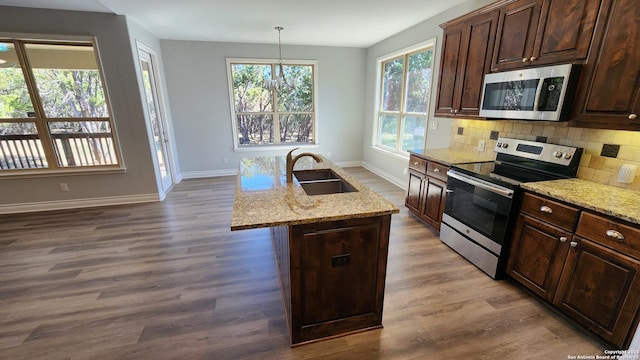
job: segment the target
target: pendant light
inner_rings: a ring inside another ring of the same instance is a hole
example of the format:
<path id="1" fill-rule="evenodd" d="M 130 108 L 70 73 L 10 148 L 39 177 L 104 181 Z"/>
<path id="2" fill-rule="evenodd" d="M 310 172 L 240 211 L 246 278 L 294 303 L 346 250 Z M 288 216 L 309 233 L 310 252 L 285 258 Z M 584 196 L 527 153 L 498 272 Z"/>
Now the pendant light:
<path id="1" fill-rule="evenodd" d="M 296 79 L 294 78 L 287 80 L 285 77 L 282 60 L 281 36 L 281 32 L 284 28 L 280 26 L 276 26 L 274 29 L 278 32 L 278 45 L 279 53 L 278 74 L 272 74 L 272 78 L 265 78 L 265 87 L 271 90 L 277 90 L 281 88 L 287 87 L 295 90 L 296 84 Z"/>

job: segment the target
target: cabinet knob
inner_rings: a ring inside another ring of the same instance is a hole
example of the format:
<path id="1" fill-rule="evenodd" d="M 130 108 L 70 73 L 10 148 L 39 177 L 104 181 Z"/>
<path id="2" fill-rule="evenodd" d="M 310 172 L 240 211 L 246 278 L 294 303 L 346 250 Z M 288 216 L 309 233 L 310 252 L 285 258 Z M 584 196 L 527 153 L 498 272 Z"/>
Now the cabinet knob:
<path id="1" fill-rule="evenodd" d="M 454 112 L 455 113 L 457 114 L 458 113 L 458 109 L 455 109 Z"/>
<path id="2" fill-rule="evenodd" d="M 540 211 L 548 214 L 552 214 L 553 212 L 553 211 L 550 207 L 546 206 L 542 206 L 541 208 L 540 206 Z"/>
<path id="3" fill-rule="evenodd" d="M 610 237 L 614 238 L 621 241 L 625 238 L 622 233 L 619 232 L 615 230 L 607 230 L 606 233 L 607 236 Z"/>
<path id="4" fill-rule="evenodd" d="M 566 242 L 568 239 L 567 237 L 563 236 L 562 236 L 558 239 L 562 242 Z"/>
<path id="5" fill-rule="evenodd" d="M 416 167 L 417 166 L 419 165 L 419 161 L 418 163 L 417 161 L 413 163 Z"/>
<path id="6" fill-rule="evenodd" d="M 638 116 L 639 115 L 633 113 L 628 116 L 629 120 L 635 120 Z"/>
<path id="7" fill-rule="evenodd" d="M 571 241 L 570 244 L 570 246 L 575 248 L 578 244 L 579 243 L 575 241 Z"/>
<path id="8" fill-rule="evenodd" d="M 522 62 L 528 62 L 529 61 L 528 58 L 526 58 L 526 57 L 522 59 Z"/>
<path id="9" fill-rule="evenodd" d="M 454 113 L 454 109 L 452 109 L 451 108 L 450 113 Z"/>
<path id="10" fill-rule="evenodd" d="M 533 62 L 534 61 L 537 59 L 535 56 L 531 56 L 533 57 L 530 57 L 529 61 Z"/>
<path id="11" fill-rule="evenodd" d="M 440 169 L 436 168 L 432 171 L 435 173 L 439 173 L 440 171 Z"/>

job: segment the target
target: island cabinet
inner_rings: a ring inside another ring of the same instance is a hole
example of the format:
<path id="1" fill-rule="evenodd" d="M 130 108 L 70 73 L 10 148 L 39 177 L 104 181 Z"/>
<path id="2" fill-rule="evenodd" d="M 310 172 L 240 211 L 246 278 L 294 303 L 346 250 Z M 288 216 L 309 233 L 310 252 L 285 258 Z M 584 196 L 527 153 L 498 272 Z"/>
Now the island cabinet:
<path id="1" fill-rule="evenodd" d="M 577 98 L 574 104 L 574 111 L 571 117 L 570 126 L 614 129 L 625 130 L 640 130 L 640 45 L 640 26 L 638 22 L 640 18 L 640 0 L 603 0 L 603 12 L 607 13 L 608 21 L 597 29 L 590 61 L 583 66 L 578 88 Z"/>
<path id="2" fill-rule="evenodd" d="M 529 193 L 525 193 L 522 200 L 521 209 L 514 231 L 507 266 L 507 274 L 528 289 L 553 305 L 574 320 L 616 347 L 628 346 L 636 326 L 640 307 L 640 229 L 624 224 L 617 220 L 604 217 L 574 206 Z"/>
<path id="3" fill-rule="evenodd" d="M 459 116 L 464 116 L 468 118 L 478 117 L 481 100 L 482 89 L 484 74 L 490 71 L 498 14 L 498 10 L 493 10 L 459 18 L 453 21 L 440 25 L 443 29 L 443 43 L 435 115 L 444 117 Z"/>
<path id="4" fill-rule="evenodd" d="M 557 63 L 574 62 L 584 62 L 589 52 L 596 23 L 600 12 L 601 0 L 518 0 L 507 4 L 500 9 L 497 32 L 491 70 L 496 71 Z"/>
<path id="5" fill-rule="evenodd" d="M 292 345 L 294 346 L 325 338 L 382 327 L 382 316 L 390 224 L 390 215 L 385 215 L 356 219 L 344 220 L 271 228 L 272 235 L 283 296 Z"/>
<path id="6" fill-rule="evenodd" d="M 409 211 L 439 231 L 445 204 L 446 196 L 446 191 L 447 173 L 449 166 L 435 161 L 424 159 L 411 153 L 409 163 L 409 179 L 406 199 L 405 204 Z"/>

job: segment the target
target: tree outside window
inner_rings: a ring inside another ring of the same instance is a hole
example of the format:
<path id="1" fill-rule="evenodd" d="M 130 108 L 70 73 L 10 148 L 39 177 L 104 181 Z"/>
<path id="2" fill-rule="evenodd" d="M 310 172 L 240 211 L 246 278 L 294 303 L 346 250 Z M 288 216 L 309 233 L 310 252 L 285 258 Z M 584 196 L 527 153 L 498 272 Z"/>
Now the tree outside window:
<path id="1" fill-rule="evenodd" d="M 103 83 L 96 59 L 93 43 L 60 43 L 10 40 L 0 40 L 0 110 L 0 170 L 16 171 L 39 169 L 59 169 L 85 167 L 118 166 L 120 162 L 116 149 Z"/>
<path id="2" fill-rule="evenodd" d="M 279 67 L 276 63 L 228 61 L 229 66 L 233 106 L 233 124 L 235 131 L 235 140 L 236 148 L 256 147 L 273 145 L 314 144 L 316 140 L 315 107 L 314 96 L 314 64 L 288 64 L 283 66 L 286 79 L 295 79 L 295 87 L 283 86 L 276 90 L 271 90 L 266 87 L 265 80 L 272 78 L 272 74 L 278 75 Z"/>
<path id="3" fill-rule="evenodd" d="M 411 149 L 422 149 L 424 145 L 429 104 L 433 64 L 434 43 L 418 50 L 395 56 L 379 62 L 381 69 L 380 84 L 381 88 L 377 121 L 378 127 L 376 139 L 376 145 L 387 150 L 403 153 Z"/>

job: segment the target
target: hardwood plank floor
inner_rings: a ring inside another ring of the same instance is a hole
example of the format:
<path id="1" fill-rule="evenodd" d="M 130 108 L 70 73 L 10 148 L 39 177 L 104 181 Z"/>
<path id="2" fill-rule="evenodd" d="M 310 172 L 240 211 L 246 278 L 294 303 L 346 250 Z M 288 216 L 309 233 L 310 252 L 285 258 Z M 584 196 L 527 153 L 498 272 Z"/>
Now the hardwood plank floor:
<path id="1" fill-rule="evenodd" d="M 436 233 L 407 213 L 402 190 L 362 168 L 349 168 L 352 174 L 402 209 L 392 217 L 392 223 L 383 324 L 384 328 L 290 349 L 268 228 L 231 232 L 229 228 L 236 177 L 187 180 L 176 186 L 164 202 L 158 203 L 0 216 L 0 359 L 546 359 L 567 359 L 568 355 L 599 355 L 607 346 L 569 322 L 509 281 L 493 281 L 439 241 Z"/>

